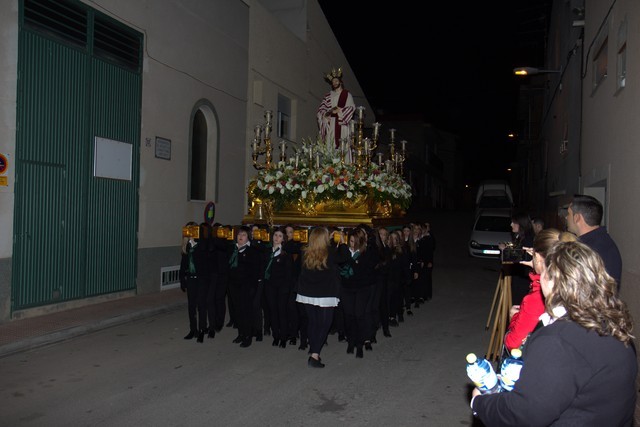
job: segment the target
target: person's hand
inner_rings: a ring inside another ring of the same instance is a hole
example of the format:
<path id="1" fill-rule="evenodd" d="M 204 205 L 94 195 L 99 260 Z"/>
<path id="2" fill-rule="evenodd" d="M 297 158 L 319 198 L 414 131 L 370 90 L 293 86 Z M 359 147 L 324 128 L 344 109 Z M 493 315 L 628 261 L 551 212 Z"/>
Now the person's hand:
<path id="1" fill-rule="evenodd" d="M 533 269 L 533 260 L 529 260 L 527 261 L 519 261 L 519 264 L 521 264 L 529 267 Z"/>
<path id="2" fill-rule="evenodd" d="M 511 319 L 514 315 L 520 311 L 520 305 L 513 305 L 510 309 L 509 314 L 509 318 Z"/>
<path id="3" fill-rule="evenodd" d="M 504 242 L 500 242 L 499 244 L 498 242 L 498 247 L 500 250 L 504 250 L 506 248 L 506 244 Z"/>
<path id="4" fill-rule="evenodd" d="M 478 396 L 482 394 L 478 388 L 476 387 L 475 387 L 472 392 L 472 398 Z"/>
<path id="5" fill-rule="evenodd" d="M 413 279 L 416 280 L 418 279 L 418 274 L 419 273 L 415 272 L 413 274 Z"/>

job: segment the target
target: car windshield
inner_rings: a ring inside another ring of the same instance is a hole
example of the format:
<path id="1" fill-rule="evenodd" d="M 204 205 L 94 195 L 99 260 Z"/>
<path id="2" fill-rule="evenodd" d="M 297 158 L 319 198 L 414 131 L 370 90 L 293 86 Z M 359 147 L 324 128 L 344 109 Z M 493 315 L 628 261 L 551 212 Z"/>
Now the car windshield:
<path id="1" fill-rule="evenodd" d="M 486 196 L 482 198 L 477 206 L 484 209 L 489 208 L 511 208 L 511 203 L 508 198 L 504 197 L 496 197 Z"/>
<path id="2" fill-rule="evenodd" d="M 476 223 L 475 230 L 482 231 L 507 232 L 511 232 L 511 218 L 502 216 L 480 216 Z"/>

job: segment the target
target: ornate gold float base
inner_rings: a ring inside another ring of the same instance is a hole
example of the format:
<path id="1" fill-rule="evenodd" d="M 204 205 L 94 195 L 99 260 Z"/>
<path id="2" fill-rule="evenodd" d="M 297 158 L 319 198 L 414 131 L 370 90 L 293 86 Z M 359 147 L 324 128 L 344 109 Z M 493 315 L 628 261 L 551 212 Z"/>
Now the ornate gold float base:
<path id="1" fill-rule="evenodd" d="M 398 206 L 393 206 L 388 202 L 379 203 L 364 199 L 358 199 L 329 203 L 325 202 L 306 205 L 289 206 L 281 210 L 271 211 L 269 204 L 264 204 L 259 200 L 255 200 L 247 215 L 243 219 L 243 224 L 265 224 L 271 226 L 282 226 L 290 223 L 299 226 L 311 226 L 318 225 L 342 227 L 353 227 L 361 224 L 365 224 L 373 227 L 384 226 L 398 226 L 402 225 L 405 212 Z"/>

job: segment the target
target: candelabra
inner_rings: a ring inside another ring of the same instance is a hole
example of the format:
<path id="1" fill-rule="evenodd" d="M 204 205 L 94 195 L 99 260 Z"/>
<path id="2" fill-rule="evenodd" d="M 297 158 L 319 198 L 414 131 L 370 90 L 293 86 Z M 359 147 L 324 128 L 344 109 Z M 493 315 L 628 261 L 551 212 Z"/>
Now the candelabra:
<path id="1" fill-rule="evenodd" d="M 266 169 L 270 169 L 272 165 L 272 146 L 271 141 L 272 119 L 272 110 L 266 110 L 264 114 L 265 121 L 265 125 L 256 125 L 254 128 L 254 138 L 252 142 L 252 156 L 254 168 L 258 170 Z M 258 163 L 258 159 L 262 155 L 266 156 L 263 164 Z"/>
<path id="2" fill-rule="evenodd" d="M 344 138 L 341 142 L 341 163 L 344 164 L 347 151 L 351 149 L 352 157 L 352 161 L 358 170 L 369 169 L 372 157 L 378 147 L 381 124 L 377 122 L 373 123 L 372 138 L 364 137 L 364 107 L 361 106 L 356 108 L 356 120 L 351 120 L 350 125 L 350 144 Z M 401 149 L 397 151 L 396 146 L 395 135 L 396 129 L 390 129 L 389 158 L 385 162 L 383 159 L 383 153 L 377 152 L 379 167 L 385 167 L 386 173 L 395 173 L 400 175 L 404 175 L 404 163 L 407 157 L 406 146 L 407 140 L 401 140 Z"/>

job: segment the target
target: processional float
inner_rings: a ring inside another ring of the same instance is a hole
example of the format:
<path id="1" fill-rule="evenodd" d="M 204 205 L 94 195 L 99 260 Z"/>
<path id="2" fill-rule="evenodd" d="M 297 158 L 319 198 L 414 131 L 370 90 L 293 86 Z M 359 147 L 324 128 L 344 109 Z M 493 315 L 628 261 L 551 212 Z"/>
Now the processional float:
<path id="1" fill-rule="evenodd" d="M 395 140 L 395 129 L 389 129 L 389 140 L 384 151 L 380 135 L 381 123 L 373 123 L 371 138 L 364 135 L 364 107 L 359 106 L 349 127 L 349 135 L 341 139 L 337 149 L 319 138 L 303 140 L 301 144 L 291 143 L 293 154 L 287 157 L 287 141 L 279 141 L 279 155 L 277 160 L 271 137 L 273 114 L 268 109 L 264 114 L 265 123 L 254 126 L 254 136 L 250 143 L 253 165 L 258 172 L 250 181 L 247 188 L 248 200 L 248 212 L 242 221 L 246 224 L 265 224 L 269 226 L 289 224 L 337 226 L 346 227 L 364 224 L 374 226 L 399 225 L 411 202 L 411 187 L 403 178 L 407 156 L 406 141 L 401 140 L 399 146 Z"/>

